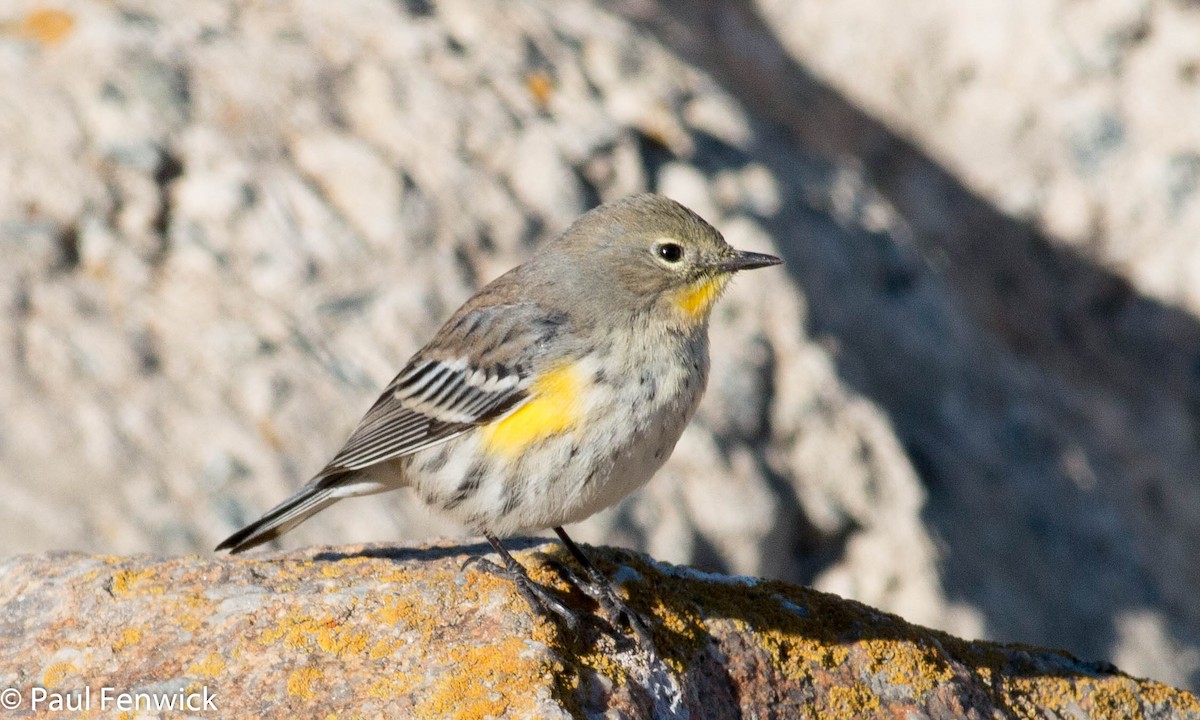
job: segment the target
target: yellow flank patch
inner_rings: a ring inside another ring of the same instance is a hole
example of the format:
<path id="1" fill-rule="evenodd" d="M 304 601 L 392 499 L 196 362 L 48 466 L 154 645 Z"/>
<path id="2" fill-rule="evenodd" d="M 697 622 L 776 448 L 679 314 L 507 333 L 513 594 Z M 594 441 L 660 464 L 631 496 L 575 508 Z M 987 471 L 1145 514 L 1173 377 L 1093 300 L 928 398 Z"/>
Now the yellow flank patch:
<path id="1" fill-rule="evenodd" d="M 686 319 L 694 322 L 702 320 L 710 311 L 727 283 L 729 276 L 725 274 L 703 277 L 680 290 L 674 299 L 676 306 Z"/>
<path id="2" fill-rule="evenodd" d="M 489 450 L 511 456 L 517 454 L 532 443 L 550 436 L 572 430 L 581 414 L 581 403 L 584 384 L 577 366 L 572 362 L 547 372 L 530 386 L 530 399 L 511 414 L 482 428 L 484 444 Z"/>

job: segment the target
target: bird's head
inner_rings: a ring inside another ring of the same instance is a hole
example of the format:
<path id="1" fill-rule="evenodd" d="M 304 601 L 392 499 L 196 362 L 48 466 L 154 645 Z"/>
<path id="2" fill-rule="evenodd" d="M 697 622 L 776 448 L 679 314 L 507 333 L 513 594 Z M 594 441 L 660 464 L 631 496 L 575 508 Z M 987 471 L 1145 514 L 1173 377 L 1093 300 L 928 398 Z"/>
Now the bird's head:
<path id="1" fill-rule="evenodd" d="M 694 327 L 704 323 L 733 273 L 781 263 L 775 256 L 733 249 L 713 226 L 679 203 L 659 195 L 641 193 L 596 208 L 580 217 L 560 238 L 564 261 L 572 266 L 569 272 L 576 279 L 578 292 L 587 292 L 597 300 L 588 304 L 607 314 L 644 313 L 679 327 Z"/>

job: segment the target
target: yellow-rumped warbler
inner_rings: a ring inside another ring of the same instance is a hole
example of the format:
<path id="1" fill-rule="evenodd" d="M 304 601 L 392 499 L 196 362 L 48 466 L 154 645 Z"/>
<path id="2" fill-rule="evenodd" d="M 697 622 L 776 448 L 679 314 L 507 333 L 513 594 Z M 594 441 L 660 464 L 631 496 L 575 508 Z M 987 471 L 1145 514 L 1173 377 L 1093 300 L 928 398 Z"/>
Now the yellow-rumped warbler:
<path id="1" fill-rule="evenodd" d="M 709 366 L 707 328 L 711 310 L 733 272 L 780 263 L 774 256 L 734 250 L 711 225 L 678 202 L 645 193 L 600 206 L 581 216 L 560 238 L 540 249 L 534 257 L 492 282 L 466 302 L 390 383 L 334 458 L 300 491 L 217 546 L 237 553 L 275 538 L 341 498 L 411 487 L 428 503 L 484 534 L 507 567 L 484 564 L 511 577 L 535 611 L 550 609 L 574 625 L 570 611 L 530 580 L 496 537 L 552 527 L 599 588 L 597 601 L 624 616 L 645 642 L 646 631 L 560 526 L 591 516 L 646 483 L 668 457 L 703 395 Z"/>

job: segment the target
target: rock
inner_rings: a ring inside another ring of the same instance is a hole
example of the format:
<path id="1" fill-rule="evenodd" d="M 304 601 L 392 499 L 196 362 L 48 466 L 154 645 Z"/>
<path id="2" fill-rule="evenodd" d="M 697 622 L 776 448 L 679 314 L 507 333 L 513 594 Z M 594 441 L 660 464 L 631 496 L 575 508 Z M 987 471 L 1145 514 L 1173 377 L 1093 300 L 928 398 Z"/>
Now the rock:
<path id="1" fill-rule="evenodd" d="M 1149 274 L 1087 256 L 1071 227 L 1128 228 L 1148 248 L 1161 228 L 1172 244 L 1150 251 L 1184 288 L 1195 218 L 1192 128 L 1154 134 L 1153 117 L 1187 117 L 1191 106 L 1121 100 L 1177 81 L 1131 82 L 1129 72 L 1176 63 L 1186 81 L 1189 31 L 1170 28 L 1192 10 L 1145 3 L 1061 4 L 1090 87 L 1065 108 L 1043 93 L 1016 104 L 1036 116 L 1037 142 L 1027 143 L 1006 111 L 984 118 L 994 86 L 959 105 L 927 92 L 906 136 L 892 129 L 906 115 L 890 100 L 816 80 L 838 68 L 874 87 L 926 87 L 957 76 L 923 35 L 921 68 L 871 52 L 850 62 L 803 56 L 797 33 L 853 43 L 860 34 L 820 26 L 816 6 L 673 0 L 632 21 L 613 14 L 622 5 L 571 0 L 313 3 L 206 0 L 163 7 L 134 0 L 10 0 L 0 12 L 0 299 L 0 398 L 0 544 L 8 553 L 62 548 L 167 554 L 203 551 L 289 493 L 325 462 L 399 366 L 474 289 L 520 261 L 594 203 L 650 188 L 671 193 L 705 213 L 736 245 L 784 255 L 788 266 L 733 283 L 714 320 L 710 393 L 669 464 L 645 490 L 571 532 L 706 569 L 810 583 L 963 636 L 1062 646 L 1082 656 L 1117 658 L 1127 670 L 1193 689 L 1200 684 L 1200 599 L 1197 421 L 1200 325 Z M 329 509 L 284 539 L 284 545 L 429 537 L 456 532 L 402 492 Z M 911 17 L 930 26 L 971 15 L 942 2 Z M 890 39 L 893 14 L 848 1 Z M 1037 200 L 1038 159 L 1062 161 Z M 1128 169 L 1145 165 L 1152 181 L 1121 194 Z M 1172 159 L 1132 157 L 1160 137 Z M 980 28 L 948 36 L 964 54 Z M 1001 54 L 975 78 L 994 77 L 1006 67 Z M 946 161 L 960 147 L 981 154 Z"/>
<path id="2" fill-rule="evenodd" d="M 533 616 L 509 581 L 461 564 L 486 547 L 440 544 L 429 546 L 353 546 L 231 559 L 94 556 L 68 552 L 16 557 L 0 563 L 0 686 L 18 691 L 15 716 L 53 716 L 51 702 L 85 702 L 99 716 L 139 697 L 211 704 L 196 716 L 257 717 L 568 718 L 893 717 L 960 718 L 1069 716 L 1075 718 L 1200 718 L 1200 698 L 1152 681 L 1137 680 L 1104 663 L 1088 663 L 1056 650 L 960 640 L 842 598 L 781 582 L 708 574 L 622 551 L 594 549 L 599 566 L 620 579 L 632 606 L 649 620 L 659 658 L 651 656 L 592 614 L 575 634 Z M 590 613 L 587 597 L 564 583 L 545 561 L 566 562 L 559 545 L 525 544 L 517 554 L 540 581 L 581 612 Z"/>
<path id="3" fill-rule="evenodd" d="M 107 547 L 115 551 L 189 552 L 204 549 L 281 498 L 323 463 L 399 366 L 475 288 L 521 261 L 595 202 L 655 187 L 694 205 L 741 247 L 777 252 L 759 212 L 774 212 L 791 191 L 754 154 L 753 120 L 719 88 L 627 22 L 587 2 L 402 4 L 360 0 L 333 8 L 240 8 L 217 2 L 165 14 L 143 6 L 82 2 L 63 9 L 76 23 L 55 45 L 23 38 L 0 61 L 0 93 L 8 107 L 41 109 L 7 116 L 17 140 L 0 148 L 0 169 L 20 181 L 0 202 L 8 245 L 1 275 L 15 353 L 0 355 L 0 384 L 12 410 L 0 419 L 2 545 L 13 550 Z M 895 550 L 885 565 L 831 573 L 832 585 L 921 621 L 973 631 L 949 615 L 938 585 L 933 544 L 916 518 L 923 495 L 884 418 L 842 385 L 825 353 L 804 338 L 805 302 L 784 272 L 733 285 L 714 322 L 713 389 L 670 464 L 647 491 L 577 529 L 580 537 L 649 549 L 666 559 L 741 573 L 810 580 L 829 564 L 803 557 L 814 550 L 836 559 L 843 541 Z M 402 493 L 321 514 L 286 540 L 290 543 L 424 537 L 457 531 Z M 877 512 L 875 493 L 892 498 Z M 863 446 L 877 462 L 861 463 Z"/>
<path id="4" fill-rule="evenodd" d="M 765 222 L 806 295 L 808 329 L 827 346 L 841 378 L 884 414 L 920 481 L 920 525 L 938 543 L 938 579 L 951 607 L 970 608 L 985 636 L 1067 646 L 1080 655 L 1125 657 L 1131 670 L 1194 689 L 1200 681 L 1200 566 L 1193 559 L 1200 542 L 1200 444 L 1199 304 L 1194 301 L 1195 243 L 1200 217 L 1184 157 L 1200 153 L 1200 125 L 1172 120 L 1195 113 L 1195 46 L 1178 40 L 1200 32 L 1200 15 L 1185 3 L 1106 0 L 1099 2 L 935 2 L 913 7 L 854 1 L 829 4 L 668 0 L 621 3 L 625 13 L 712 76 L 760 121 L 759 146 L 791 145 L 762 156 L 786 197 L 804 196 Z M 830 574 L 878 556 L 845 552 Z M 793 163 L 795 156 L 826 158 L 825 173 Z M 866 538 L 853 533 L 847 551 Z"/>

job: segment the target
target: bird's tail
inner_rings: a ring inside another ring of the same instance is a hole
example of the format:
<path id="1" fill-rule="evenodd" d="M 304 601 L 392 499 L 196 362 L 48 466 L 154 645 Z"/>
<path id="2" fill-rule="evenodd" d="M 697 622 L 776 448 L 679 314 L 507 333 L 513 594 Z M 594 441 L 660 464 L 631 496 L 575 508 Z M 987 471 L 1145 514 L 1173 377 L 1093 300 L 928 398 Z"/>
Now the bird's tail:
<path id="1" fill-rule="evenodd" d="M 320 476 L 291 497 L 267 511 L 264 515 L 224 540 L 216 547 L 217 551 L 228 550 L 232 555 L 276 539 L 284 533 L 343 498 L 380 491 L 385 489 L 370 481 L 364 482 L 359 473 L 345 472 Z"/>

